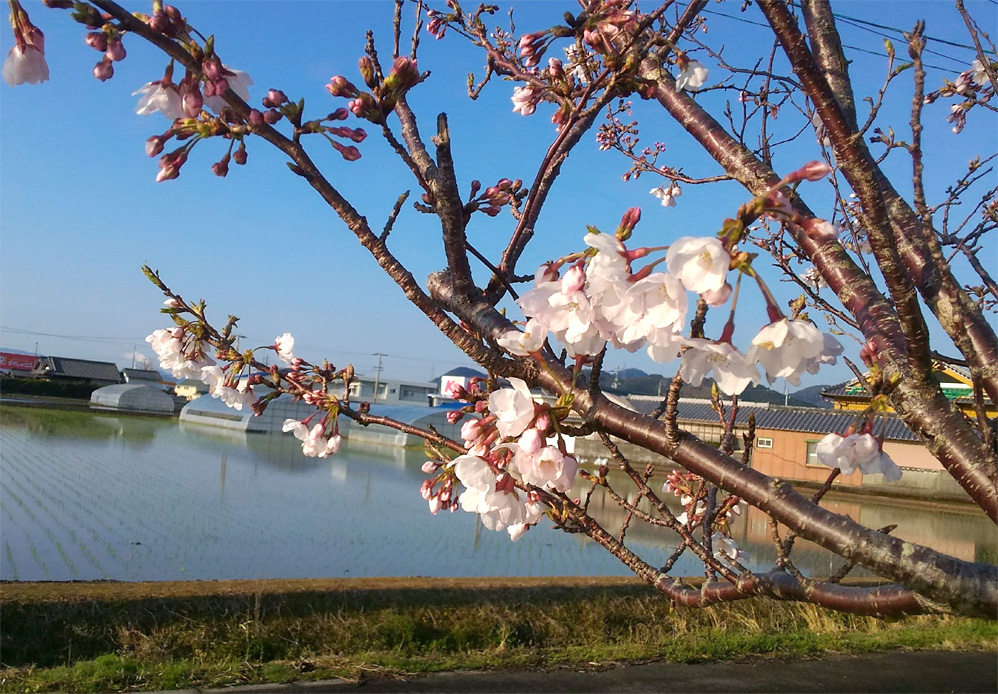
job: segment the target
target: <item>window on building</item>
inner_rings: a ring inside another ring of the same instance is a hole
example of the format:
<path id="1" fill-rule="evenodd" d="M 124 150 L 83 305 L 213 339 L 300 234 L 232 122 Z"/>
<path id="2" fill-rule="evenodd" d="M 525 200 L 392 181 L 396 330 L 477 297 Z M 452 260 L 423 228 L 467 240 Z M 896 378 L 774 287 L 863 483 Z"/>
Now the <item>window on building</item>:
<path id="1" fill-rule="evenodd" d="M 806 467 L 826 467 L 820 463 L 817 457 L 816 448 L 817 450 L 818 441 L 807 441 L 806 457 L 805 462 Z"/>
<path id="2" fill-rule="evenodd" d="M 771 438 L 758 437 L 756 441 L 756 447 L 760 449 L 771 449 L 773 446 L 773 439 Z"/>

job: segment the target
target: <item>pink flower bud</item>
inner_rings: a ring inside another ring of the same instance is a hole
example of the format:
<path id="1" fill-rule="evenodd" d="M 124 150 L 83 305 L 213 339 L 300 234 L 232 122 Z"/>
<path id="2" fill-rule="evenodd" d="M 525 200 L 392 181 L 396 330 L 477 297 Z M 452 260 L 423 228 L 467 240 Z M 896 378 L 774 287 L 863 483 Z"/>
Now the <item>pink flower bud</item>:
<path id="1" fill-rule="evenodd" d="M 149 21 L 149 27 L 155 32 L 170 36 L 174 33 L 172 23 L 166 13 L 162 10 L 154 13 Z"/>
<path id="2" fill-rule="evenodd" d="M 730 297 L 732 293 L 732 288 L 730 284 L 726 282 L 720 289 L 704 291 L 701 295 L 710 306 L 715 307 L 723 305 Z"/>
<path id="3" fill-rule="evenodd" d="M 270 89 L 267 95 L 262 102 L 265 107 L 271 108 L 275 108 L 289 101 L 288 97 L 280 90 L 274 89 Z"/>
<path id="4" fill-rule="evenodd" d="M 550 416 L 547 412 L 543 412 L 536 418 L 535 427 L 541 434 L 545 433 L 550 427 L 551 423 Z"/>
<path id="5" fill-rule="evenodd" d="M 326 87 L 332 96 L 337 97 L 354 97 L 359 93 L 356 87 L 348 80 L 342 76 L 332 76 L 330 83 Z"/>
<path id="6" fill-rule="evenodd" d="M 361 152 L 355 146 L 344 146 L 337 142 L 332 141 L 331 144 L 341 155 L 346 161 L 355 161 L 361 158 Z"/>
<path id="7" fill-rule="evenodd" d="M 106 81 L 112 77 L 114 73 L 114 69 L 111 61 L 106 57 L 96 64 L 93 70 L 94 77 L 101 81 Z"/>
<path id="8" fill-rule="evenodd" d="M 340 121 L 345 120 L 349 117 L 349 113 L 348 109 L 344 108 L 338 108 L 327 116 L 326 120 L 333 120 Z"/>
<path id="9" fill-rule="evenodd" d="M 259 110 L 255 109 L 250 109 L 247 119 L 251 127 L 258 128 L 265 124 L 265 120 L 263 114 Z"/>
<path id="10" fill-rule="evenodd" d="M 108 42 L 108 46 L 105 54 L 105 58 L 111 61 L 120 61 L 124 59 L 126 55 L 126 52 L 120 39 L 113 39 Z"/>
<path id="11" fill-rule="evenodd" d="M 239 148 L 233 153 L 232 158 L 234 162 L 238 165 L 245 165 L 247 160 L 247 154 L 244 143 L 241 143 Z"/>
<path id="12" fill-rule="evenodd" d="M 192 88 L 187 89 L 183 96 L 183 105 L 185 114 L 190 118 L 195 118 L 199 115 L 203 105 L 203 99 L 199 88 L 195 86 Z"/>
<path id="13" fill-rule="evenodd" d="M 213 164 L 211 168 L 213 173 L 217 176 L 221 177 L 225 177 L 229 170 L 229 163 L 230 157 L 227 153 L 220 161 Z"/>
<path id="14" fill-rule="evenodd" d="M 819 181 L 830 173 L 833 169 L 827 163 L 819 161 L 812 161 L 802 167 L 798 170 L 789 175 L 794 180 L 798 180 Z"/>
<path id="15" fill-rule="evenodd" d="M 447 422 L 452 425 L 455 424 L 463 418 L 464 413 L 458 410 L 453 410 L 446 413 Z"/>
<path id="16" fill-rule="evenodd" d="M 222 66 L 217 57 L 211 57 L 204 60 L 202 64 L 202 70 L 207 80 L 214 81 L 225 78 L 222 70 Z"/>
<path id="17" fill-rule="evenodd" d="M 549 68 L 549 73 L 552 79 L 561 79 L 564 75 L 563 63 L 559 58 L 551 57 L 548 62 Z"/>
<path id="18" fill-rule="evenodd" d="M 276 110 L 272 108 L 267 110 L 263 115 L 264 121 L 268 124 L 272 125 L 278 122 L 283 118 L 283 114 Z"/>
<path id="19" fill-rule="evenodd" d="M 433 480 L 426 480 L 421 484 L 420 491 L 421 495 L 425 500 L 429 500 L 431 496 L 435 481 Z"/>
<path id="20" fill-rule="evenodd" d="M 569 294 L 581 291 L 585 284 L 585 274 L 580 264 L 575 264 L 566 272 L 561 282 L 561 290 L 563 294 Z"/>
<path id="21" fill-rule="evenodd" d="M 159 136 L 151 136 L 146 143 L 146 156 L 153 157 L 157 156 L 163 152 L 165 140 Z"/>
<path id="22" fill-rule="evenodd" d="M 482 419 L 468 419 L 461 428 L 460 434 L 462 439 L 467 442 L 473 442 L 479 439 L 483 433 L 482 424 Z"/>
<path id="23" fill-rule="evenodd" d="M 436 472 L 440 467 L 440 463 L 436 461 L 426 461 L 421 467 L 422 472 L 426 474 L 432 474 Z"/>
<path id="24" fill-rule="evenodd" d="M 103 32 L 92 32 L 85 35 L 85 40 L 88 45 L 98 51 L 103 52 L 107 51 L 108 47 L 108 42 L 107 35 Z"/>
<path id="25" fill-rule="evenodd" d="M 523 433 L 518 441 L 521 451 L 529 455 L 536 453 L 543 447 L 544 443 L 543 439 L 537 429 L 533 428 L 528 428 Z"/>

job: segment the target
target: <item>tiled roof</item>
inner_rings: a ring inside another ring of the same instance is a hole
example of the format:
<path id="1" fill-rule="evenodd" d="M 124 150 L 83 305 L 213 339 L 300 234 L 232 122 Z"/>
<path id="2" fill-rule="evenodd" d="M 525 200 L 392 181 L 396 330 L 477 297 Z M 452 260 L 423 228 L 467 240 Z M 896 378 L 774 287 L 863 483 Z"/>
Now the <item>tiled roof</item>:
<path id="1" fill-rule="evenodd" d="M 48 357 L 39 364 L 39 369 L 44 369 L 45 374 L 80 379 L 106 381 L 117 383 L 121 381 L 117 366 L 113 363 L 57 357 Z"/>
<path id="2" fill-rule="evenodd" d="M 851 423 L 856 421 L 857 412 L 840 411 L 817 408 L 803 408 L 772 406 L 765 404 L 740 403 L 735 420 L 736 425 L 747 425 L 750 414 L 755 413 L 756 429 L 818 433 L 844 433 Z M 710 403 L 702 401 L 685 402 L 681 400 L 678 407 L 678 422 L 719 424 L 718 416 L 712 409 Z M 877 417 L 874 433 L 878 435 L 883 434 L 886 439 L 902 441 L 915 441 L 919 438 L 896 416 Z M 631 403 L 637 411 L 648 414 L 655 410 L 661 401 L 632 399 Z"/>
<path id="3" fill-rule="evenodd" d="M 146 380 L 159 382 L 162 378 L 158 371 L 143 369 L 127 368 L 122 370 L 121 375 L 127 379 L 134 380 Z"/>

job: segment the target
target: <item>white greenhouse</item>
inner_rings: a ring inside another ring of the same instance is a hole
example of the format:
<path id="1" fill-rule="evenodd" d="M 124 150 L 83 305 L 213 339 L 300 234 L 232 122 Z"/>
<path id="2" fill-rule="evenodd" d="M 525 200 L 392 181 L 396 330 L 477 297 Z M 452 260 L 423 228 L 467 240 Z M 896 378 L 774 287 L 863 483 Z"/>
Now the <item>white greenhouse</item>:
<path id="1" fill-rule="evenodd" d="M 138 383 L 126 383 L 106 386 L 92 391 L 90 404 L 92 408 L 122 411 L 172 415 L 174 411 L 174 400 L 172 396 L 157 387 Z"/>

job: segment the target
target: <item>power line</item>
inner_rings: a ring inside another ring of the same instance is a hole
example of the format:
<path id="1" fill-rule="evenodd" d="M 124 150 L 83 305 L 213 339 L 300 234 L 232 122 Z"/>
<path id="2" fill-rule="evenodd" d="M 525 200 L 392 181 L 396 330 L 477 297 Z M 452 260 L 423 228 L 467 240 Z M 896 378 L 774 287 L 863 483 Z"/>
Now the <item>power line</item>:
<path id="1" fill-rule="evenodd" d="M 4 326 L 0 326 L 0 331 L 8 332 L 18 334 L 34 335 L 81 341 L 101 342 L 116 341 L 132 342 L 139 341 L 144 341 L 144 337 L 93 336 L 80 336 L 56 334 L 43 332 L 26 330 Z"/>

